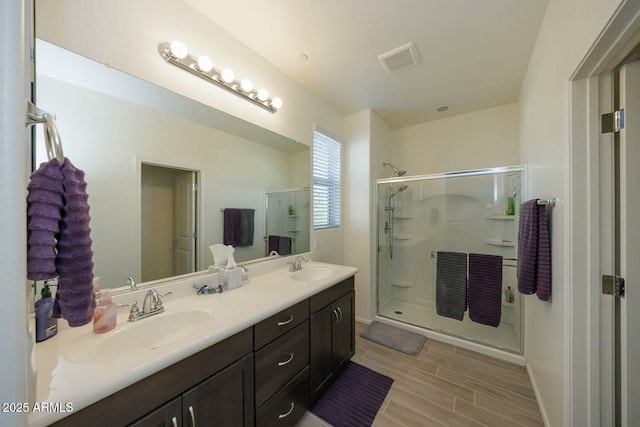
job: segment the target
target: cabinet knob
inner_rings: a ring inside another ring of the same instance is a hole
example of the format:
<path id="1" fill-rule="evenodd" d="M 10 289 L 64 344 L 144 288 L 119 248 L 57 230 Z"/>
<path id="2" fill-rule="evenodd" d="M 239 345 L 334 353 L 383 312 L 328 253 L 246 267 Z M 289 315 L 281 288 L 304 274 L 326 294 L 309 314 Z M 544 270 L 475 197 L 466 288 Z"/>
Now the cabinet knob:
<path id="1" fill-rule="evenodd" d="M 290 408 L 286 413 L 278 415 L 278 418 L 281 419 L 285 418 L 290 415 L 293 411 L 295 406 L 295 403 L 293 402 L 290 403 Z"/>
<path id="2" fill-rule="evenodd" d="M 338 307 L 337 309 L 339 314 L 339 321 L 342 321 L 343 319 L 343 314 L 341 308 L 342 307 Z"/>
<path id="3" fill-rule="evenodd" d="M 178 427 L 177 419 L 176 417 L 172 417 L 172 419 L 171 419 L 173 427 Z"/>

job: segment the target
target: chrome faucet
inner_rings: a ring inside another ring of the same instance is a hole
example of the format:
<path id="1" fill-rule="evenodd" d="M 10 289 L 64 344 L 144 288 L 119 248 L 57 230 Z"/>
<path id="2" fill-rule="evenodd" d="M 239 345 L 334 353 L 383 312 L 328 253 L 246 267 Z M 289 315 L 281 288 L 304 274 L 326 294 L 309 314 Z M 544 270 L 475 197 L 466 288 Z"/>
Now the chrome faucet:
<path id="1" fill-rule="evenodd" d="M 129 276 L 126 281 L 127 286 L 129 286 L 131 291 L 133 291 L 137 290 L 137 285 L 135 281 L 132 276 Z"/>
<path id="2" fill-rule="evenodd" d="M 150 289 L 145 296 L 142 310 L 140 311 L 137 305 L 137 301 L 133 301 L 132 303 L 118 305 L 120 306 L 131 306 L 129 321 L 132 322 L 146 318 L 163 312 L 164 310 L 163 304 L 161 298 L 172 293 L 171 292 L 161 295 L 154 289 Z"/>
<path id="3" fill-rule="evenodd" d="M 298 271 L 302 269 L 302 266 L 301 261 L 309 262 L 309 259 L 304 255 L 300 255 L 295 258 L 294 261 L 289 263 L 290 265 L 289 270 L 290 272 L 294 272 Z"/>

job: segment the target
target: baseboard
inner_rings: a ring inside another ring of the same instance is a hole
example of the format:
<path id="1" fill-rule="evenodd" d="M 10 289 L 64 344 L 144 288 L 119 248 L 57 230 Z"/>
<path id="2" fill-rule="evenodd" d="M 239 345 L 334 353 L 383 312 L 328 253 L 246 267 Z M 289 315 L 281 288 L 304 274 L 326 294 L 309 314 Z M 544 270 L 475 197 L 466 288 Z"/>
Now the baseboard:
<path id="1" fill-rule="evenodd" d="M 534 392 L 541 416 L 542 419 L 545 426 L 546 427 L 550 426 L 542 401 L 540 393 L 536 383 L 535 378 L 532 373 L 529 363 L 526 363 L 526 368 L 529 379 L 534 391 Z"/>

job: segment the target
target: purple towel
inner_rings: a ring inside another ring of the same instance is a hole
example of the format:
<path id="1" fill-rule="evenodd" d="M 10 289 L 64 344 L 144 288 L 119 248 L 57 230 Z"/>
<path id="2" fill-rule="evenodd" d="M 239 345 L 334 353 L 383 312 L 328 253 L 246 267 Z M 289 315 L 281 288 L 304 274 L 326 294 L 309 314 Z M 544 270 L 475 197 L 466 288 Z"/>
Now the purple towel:
<path id="1" fill-rule="evenodd" d="M 551 256 L 549 231 L 545 205 L 538 205 L 538 199 L 532 199 L 522 204 L 520 210 L 520 223 L 518 239 L 518 289 L 520 293 L 525 294 L 537 293 L 539 300 L 548 301 L 551 293 Z"/>
<path id="2" fill-rule="evenodd" d="M 454 252 L 437 251 L 436 280 L 436 311 L 438 315 L 451 318 L 462 321 L 464 318 L 464 314 L 467 309 L 467 254 Z"/>
<path id="3" fill-rule="evenodd" d="M 500 256 L 470 253 L 468 257 L 468 294 L 469 316 L 472 321 L 495 327 L 499 326 L 501 317 L 502 277 L 502 270 L 503 258 Z"/>
<path id="4" fill-rule="evenodd" d="M 27 208 L 28 219 L 27 224 L 28 238 L 27 261 L 27 277 L 31 280 L 45 280 L 58 276 L 55 263 L 56 255 L 56 240 L 59 229 L 59 223 L 62 217 L 63 199 L 63 178 L 58 160 L 53 159 L 43 164 L 32 174 L 28 185 Z"/>
<path id="5" fill-rule="evenodd" d="M 224 214 L 223 243 L 234 247 L 253 246 L 254 222 L 254 209 L 248 209 L 226 208 Z"/>
<path id="6" fill-rule="evenodd" d="M 41 165 L 37 171 L 32 174 L 28 189 L 28 243 L 27 262 L 28 278 L 32 280 L 43 280 L 58 277 L 58 286 L 54 307 L 54 316 L 66 319 L 70 326 L 82 326 L 92 320 L 95 306 L 95 297 L 93 291 L 93 265 L 90 233 L 88 197 L 83 172 L 77 168 L 66 158 L 62 165 L 54 159 Z"/>
<path id="7" fill-rule="evenodd" d="M 56 264 L 59 275 L 58 280 L 58 289 L 53 309 L 55 317 L 61 317 L 67 320 L 70 326 L 81 326 L 91 321 L 95 307 L 95 297 L 93 291 L 93 253 L 91 248 L 89 207 L 86 189 L 87 185 L 84 179 L 84 172 L 74 166 L 69 159 L 65 159 L 61 169 L 63 177 L 64 196 L 65 204 L 60 225 L 60 235 L 57 247 L 58 253 L 56 260 Z"/>

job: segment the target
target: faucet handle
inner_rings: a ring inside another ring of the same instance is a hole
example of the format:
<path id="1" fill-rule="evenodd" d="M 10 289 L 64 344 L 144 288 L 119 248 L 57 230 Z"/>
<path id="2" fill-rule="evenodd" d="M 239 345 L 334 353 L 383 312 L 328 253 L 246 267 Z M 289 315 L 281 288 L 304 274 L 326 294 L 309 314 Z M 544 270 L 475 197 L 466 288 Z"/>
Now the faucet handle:
<path id="1" fill-rule="evenodd" d="M 123 304 L 119 304 L 118 303 L 117 308 L 124 307 L 131 307 L 130 313 L 129 316 L 129 321 L 131 322 L 136 320 L 140 317 L 140 313 L 139 309 L 137 305 L 137 301 L 133 301 L 133 302 Z"/>
<path id="2" fill-rule="evenodd" d="M 161 297 L 164 297 L 173 293 L 172 291 L 167 292 L 167 293 L 161 295 L 156 291 L 154 294 L 154 301 L 156 308 L 157 309 L 161 309 L 159 308 L 163 307 L 163 303 L 161 299 Z"/>

